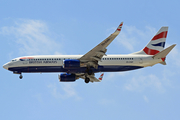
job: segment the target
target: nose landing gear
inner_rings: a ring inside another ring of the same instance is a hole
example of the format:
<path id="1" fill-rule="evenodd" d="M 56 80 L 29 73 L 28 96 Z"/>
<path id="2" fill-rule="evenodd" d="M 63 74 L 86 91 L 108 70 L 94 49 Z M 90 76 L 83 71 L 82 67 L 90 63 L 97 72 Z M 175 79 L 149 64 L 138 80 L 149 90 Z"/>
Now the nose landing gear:
<path id="1" fill-rule="evenodd" d="M 21 73 L 19 77 L 21 80 L 23 77 Z"/>
<path id="2" fill-rule="evenodd" d="M 19 71 L 13 71 L 14 74 L 19 74 L 20 75 L 19 78 L 22 79 L 23 77 L 21 72 Z"/>

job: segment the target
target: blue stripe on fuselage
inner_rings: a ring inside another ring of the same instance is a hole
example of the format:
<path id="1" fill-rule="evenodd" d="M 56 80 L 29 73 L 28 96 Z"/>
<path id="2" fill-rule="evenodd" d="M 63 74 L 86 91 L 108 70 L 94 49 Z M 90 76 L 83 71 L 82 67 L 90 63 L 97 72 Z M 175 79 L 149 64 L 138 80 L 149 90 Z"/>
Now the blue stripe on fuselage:
<path id="1" fill-rule="evenodd" d="M 11 71 L 26 72 L 26 73 L 30 72 L 28 73 L 35 72 L 60 72 L 75 73 L 86 73 L 87 68 L 86 67 L 82 67 L 77 69 L 65 69 L 61 66 L 36 66 L 32 67 L 13 67 L 8 69 Z M 144 67 L 138 66 L 98 66 L 98 68 L 99 69 L 91 68 L 93 72 L 93 73 L 100 72 L 112 72 L 125 71 L 139 69 Z"/>

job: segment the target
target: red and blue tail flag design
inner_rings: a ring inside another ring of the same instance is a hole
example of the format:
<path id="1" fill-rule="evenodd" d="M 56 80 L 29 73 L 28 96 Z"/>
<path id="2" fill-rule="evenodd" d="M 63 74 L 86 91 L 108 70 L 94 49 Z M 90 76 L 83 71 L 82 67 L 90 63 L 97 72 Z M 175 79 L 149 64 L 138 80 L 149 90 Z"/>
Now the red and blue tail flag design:
<path id="1" fill-rule="evenodd" d="M 162 51 L 163 50 L 164 50 L 166 40 L 168 29 L 168 27 L 162 27 L 151 40 L 144 49 L 138 52 L 134 53 L 135 54 L 143 54 L 150 55 L 154 55 Z"/>
<path id="2" fill-rule="evenodd" d="M 164 49 L 167 35 L 168 29 L 168 27 L 162 27 L 151 40 L 148 44 L 143 50 L 147 55 L 154 55 L 158 53 Z"/>

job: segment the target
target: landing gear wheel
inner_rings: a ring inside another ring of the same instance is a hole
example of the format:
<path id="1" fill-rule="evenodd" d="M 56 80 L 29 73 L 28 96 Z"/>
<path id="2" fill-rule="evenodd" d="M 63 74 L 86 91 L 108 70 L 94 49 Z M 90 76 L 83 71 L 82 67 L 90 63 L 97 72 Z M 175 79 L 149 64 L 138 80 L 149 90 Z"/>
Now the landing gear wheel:
<path id="1" fill-rule="evenodd" d="M 21 80 L 23 77 L 21 73 L 19 77 Z"/>
<path id="2" fill-rule="evenodd" d="M 85 79 L 85 83 L 89 83 L 90 80 L 87 76 Z"/>

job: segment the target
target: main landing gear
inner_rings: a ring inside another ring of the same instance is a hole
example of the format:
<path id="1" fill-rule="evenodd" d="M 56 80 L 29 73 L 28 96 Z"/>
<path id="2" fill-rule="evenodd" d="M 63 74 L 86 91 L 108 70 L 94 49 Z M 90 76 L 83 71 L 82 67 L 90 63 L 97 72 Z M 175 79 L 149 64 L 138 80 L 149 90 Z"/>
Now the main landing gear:
<path id="1" fill-rule="evenodd" d="M 93 73 L 92 68 L 91 70 L 90 66 L 87 66 L 86 72 L 88 75 L 92 75 Z"/>
<path id="2" fill-rule="evenodd" d="M 87 77 L 85 77 L 85 83 L 89 83 L 90 79 Z"/>
<path id="3" fill-rule="evenodd" d="M 90 78 L 86 76 L 88 75 L 92 75 L 93 73 L 92 69 L 90 69 L 90 66 L 87 66 L 85 77 L 85 83 L 89 83 L 90 82 Z"/>

